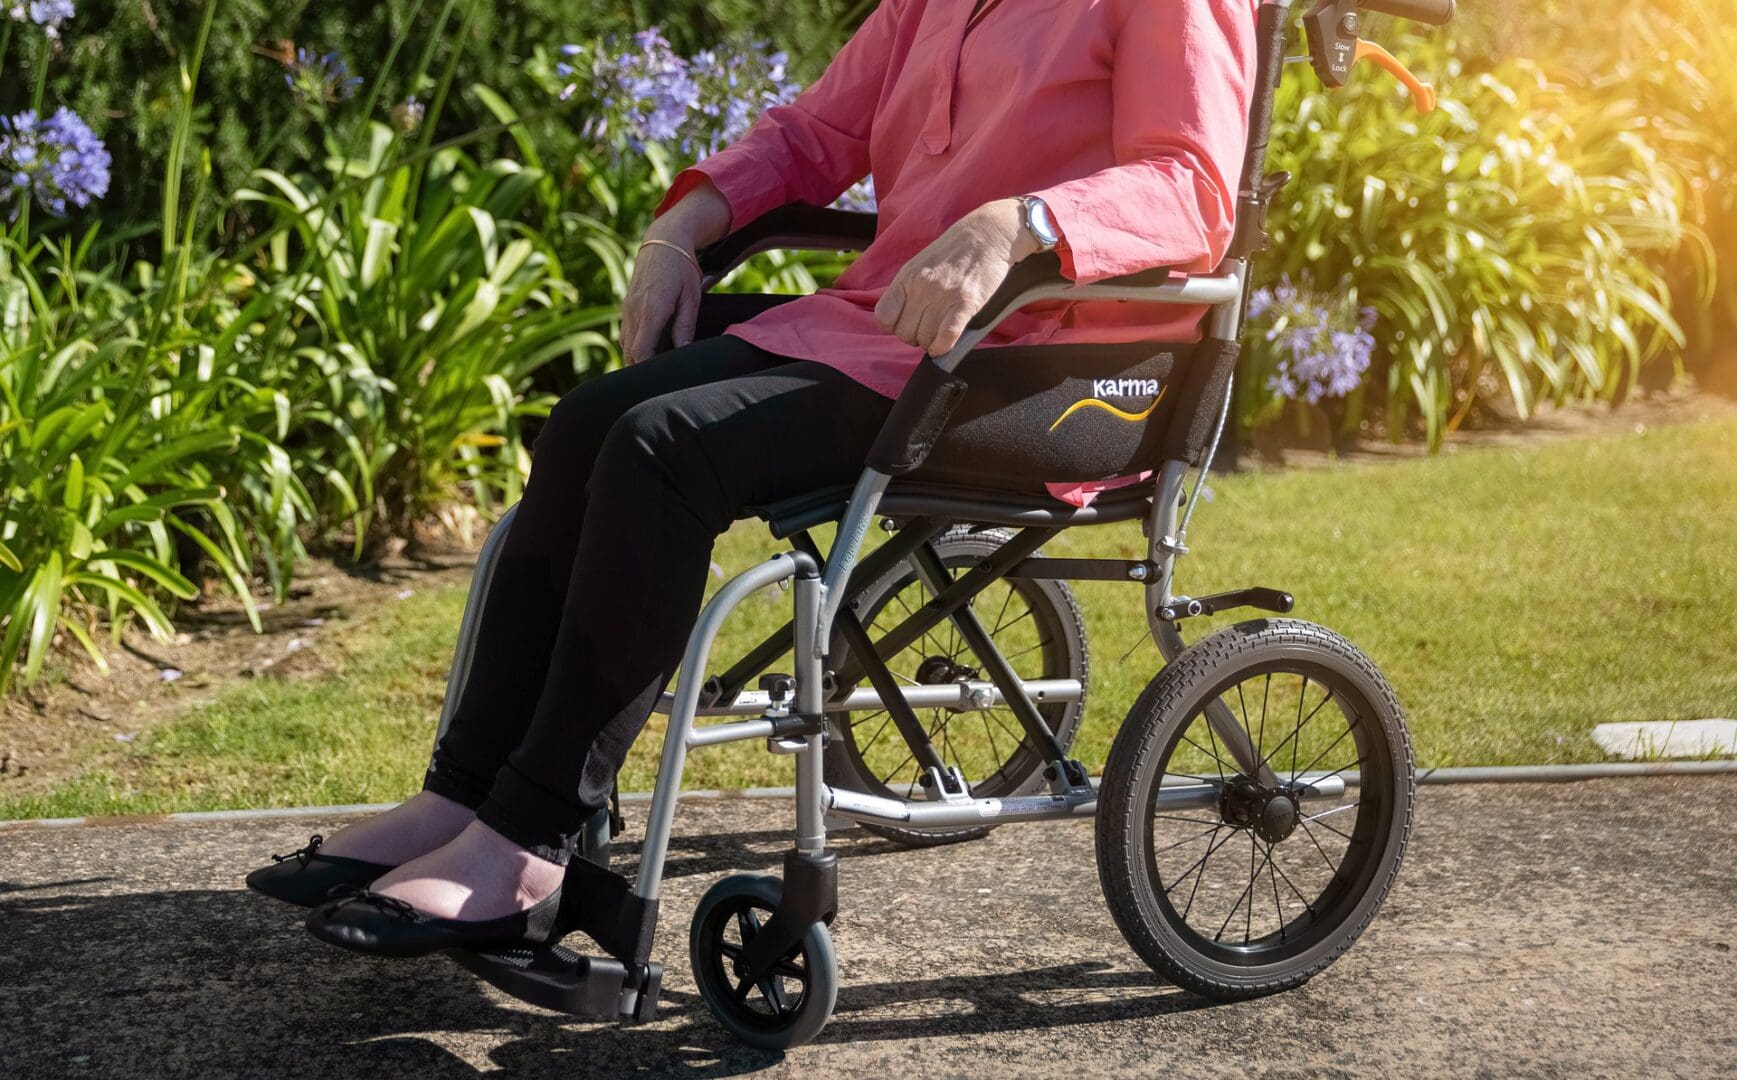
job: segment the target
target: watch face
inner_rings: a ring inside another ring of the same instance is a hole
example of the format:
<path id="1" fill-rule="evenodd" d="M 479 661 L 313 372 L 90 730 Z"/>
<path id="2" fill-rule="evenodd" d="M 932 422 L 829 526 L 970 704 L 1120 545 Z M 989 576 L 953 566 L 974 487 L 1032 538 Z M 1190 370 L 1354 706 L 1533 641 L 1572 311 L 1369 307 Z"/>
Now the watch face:
<path id="1" fill-rule="evenodd" d="M 1052 248 L 1058 244 L 1060 236 L 1046 204 L 1039 199 L 1031 198 L 1025 202 L 1025 215 L 1027 227 L 1045 248 Z"/>

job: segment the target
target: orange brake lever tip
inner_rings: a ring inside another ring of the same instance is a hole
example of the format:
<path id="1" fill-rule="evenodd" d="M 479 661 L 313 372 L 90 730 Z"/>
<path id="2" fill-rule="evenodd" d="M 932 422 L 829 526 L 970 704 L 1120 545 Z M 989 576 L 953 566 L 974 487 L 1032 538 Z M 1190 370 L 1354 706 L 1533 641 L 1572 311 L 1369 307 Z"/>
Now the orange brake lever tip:
<path id="1" fill-rule="evenodd" d="M 1405 85 L 1412 94 L 1418 113 L 1426 115 L 1434 111 L 1438 102 L 1437 94 L 1433 87 L 1419 80 L 1405 65 L 1382 46 L 1365 40 L 1358 40 L 1353 62 L 1368 60 L 1390 73 Z"/>

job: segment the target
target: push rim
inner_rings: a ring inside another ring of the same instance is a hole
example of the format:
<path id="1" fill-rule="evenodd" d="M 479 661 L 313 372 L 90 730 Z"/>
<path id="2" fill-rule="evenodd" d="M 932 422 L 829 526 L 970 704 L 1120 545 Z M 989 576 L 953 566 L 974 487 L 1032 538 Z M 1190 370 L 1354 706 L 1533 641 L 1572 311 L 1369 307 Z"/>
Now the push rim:
<path id="1" fill-rule="evenodd" d="M 1014 793 L 1045 765 L 1041 753 L 1029 744 L 1015 714 L 1003 703 L 987 709 L 964 711 L 939 706 L 914 710 L 944 762 L 960 771 L 978 797 L 1002 797 Z M 1021 680 L 1073 678 L 1063 611 L 1037 580 L 1003 578 L 973 598 L 972 604 L 990 637 Z M 921 770 L 887 710 L 841 716 L 842 748 L 849 766 L 871 794 L 894 798 L 922 797 Z M 981 663 L 951 620 L 945 620 L 885 663 L 902 686 L 933 685 L 966 680 L 989 681 Z M 905 573 L 861 615 L 870 637 L 879 640 L 934 596 L 913 571 Z M 1038 711 L 1052 731 L 1062 731 L 1071 702 L 1039 704 Z M 973 565 L 982 557 L 973 552 L 942 553 L 950 571 Z"/>
<path id="2" fill-rule="evenodd" d="M 1352 920 L 1380 871 L 1398 807 L 1391 748 L 1373 703 L 1351 681 L 1323 665 L 1282 659 L 1248 668 L 1223 681 L 1203 702 L 1222 701 L 1249 734 L 1259 757 L 1281 781 L 1273 788 L 1240 771 L 1207 722 L 1204 705 L 1175 729 L 1159 757 L 1160 769 L 1143 808 L 1147 870 L 1156 886 L 1157 906 L 1170 931 L 1201 956 L 1231 967 L 1262 967 L 1308 953 Z M 1157 798 L 1164 785 L 1218 784 L 1225 792 L 1214 809 L 1158 809 Z M 1303 784 L 1353 774 L 1358 782 L 1336 798 L 1295 799 Z"/>

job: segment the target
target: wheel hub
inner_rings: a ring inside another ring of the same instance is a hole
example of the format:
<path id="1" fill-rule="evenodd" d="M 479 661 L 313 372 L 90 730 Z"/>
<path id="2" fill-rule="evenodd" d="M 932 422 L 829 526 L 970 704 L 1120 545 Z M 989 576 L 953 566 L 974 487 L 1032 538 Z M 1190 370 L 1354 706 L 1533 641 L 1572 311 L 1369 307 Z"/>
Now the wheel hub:
<path id="1" fill-rule="evenodd" d="M 1288 791 L 1266 787 L 1249 777 L 1241 776 L 1227 784 L 1220 799 L 1220 811 L 1223 822 L 1235 828 L 1249 829 L 1271 845 L 1290 837 L 1300 821 L 1300 807 L 1295 797 Z"/>
<path id="2" fill-rule="evenodd" d="M 917 683 L 924 685 L 937 685 L 978 678 L 978 668 L 959 664 L 946 657 L 938 656 L 928 656 L 919 664 L 916 673 Z"/>
<path id="3" fill-rule="evenodd" d="M 1257 833 L 1271 845 L 1287 838 L 1295 829 L 1300 816 L 1297 805 L 1289 794 L 1277 793 L 1270 797 L 1263 808 L 1255 828 Z"/>

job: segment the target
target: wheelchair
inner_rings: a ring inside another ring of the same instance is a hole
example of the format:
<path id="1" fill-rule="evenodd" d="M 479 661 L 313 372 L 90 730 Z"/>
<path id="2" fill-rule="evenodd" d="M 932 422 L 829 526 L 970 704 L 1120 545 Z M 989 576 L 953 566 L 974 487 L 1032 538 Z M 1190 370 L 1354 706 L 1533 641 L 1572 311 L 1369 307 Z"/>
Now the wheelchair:
<path id="1" fill-rule="evenodd" d="M 1398 874 L 1414 816 L 1413 761 L 1402 709 L 1377 667 L 1342 636 L 1302 620 L 1261 616 L 1185 642 L 1188 621 L 1244 608 L 1283 616 L 1294 607 L 1290 594 L 1261 586 L 1192 597 L 1174 591 L 1175 571 L 1228 415 L 1253 255 L 1267 247 L 1266 207 L 1289 176 L 1262 172 L 1291 13 L 1290 0 L 1267 0 L 1259 10 L 1259 64 L 1235 239 L 1219 269 L 1202 277 L 1155 270 L 1079 287 L 1064 279 L 1053 254 L 1020 263 L 946 356 L 926 359 L 895 405 L 857 484 L 754 509 L 789 548 L 723 584 L 700 613 L 673 688 L 656 707 L 669 718 L 635 881 L 609 870 L 609 841 L 621 826 L 618 800 L 588 825 L 580 869 L 590 901 L 582 929 L 607 955 L 586 956 L 562 946 L 453 954 L 461 964 L 514 997 L 579 1016 L 652 1019 L 664 969 L 650 957 L 661 882 L 688 753 L 746 739 L 795 758 L 795 837 L 781 876 L 733 875 L 714 884 L 692 914 L 689 957 L 701 997 L 723 1028 L 752 1046 L 779 1050 L 815 1039 L 834 1009 L 839 977 L 828 929 L 837 909 L 837 855 L 827 849 L 828 829 L 858 825 L 908 847 L 966 841 L 1006 824 L 1095 817 L 1096 867 L 1113 919 L 1134 951 L 1166 980 L 1209 999 L 1238 1000 L 1296 988 L 1333 963 L 1373 919 Z M 1069 581 L 1123 582 L 1140 590 L 1146 628 L 1166 662 L 1128 710 L 1097 786 L 1070 753 L 1090 684 L 1086 628 Z M 1066 363 L 1009 363 L 1016 349 L 973 350 L 1011 312 L 1056 299 L 1199 305 L 1209 308 L 1200 342 L 1124 349 L 1048 348 Z M 773 249 L 860 250 L 875 237 L 874 216 L 794 205 L 769 213 L 699 254 L 708 290 L 750 255 Z M 1353 58 L 1372 48 L 1357 40 L 1361 10 L 1446 23 L 1454 0 L 1321 0 L 1305 17 L 1311 60 L 1325 82 L 1341 86 Z M 748 596 L 775 584 L 789 588 L 792 619 L 720 673 L 707 675 L 713 642 L 726 619 Z M 463 689 L 494 564 L 512 519 L 509 509 L 482 548 L 448 685 L 442 732 Z M 1146 547 L 1140 558 L 1047 558 L 1041 546 L 1068 528 L 1140 521 Z M 1144 475 L 1077 507 L 1031 488 L 1035 475 L 1058 480 Z M 1059 450 L 1052 436 L 1065 422 L 1083 430 Z M 823 553 L 813 530 L 836 522 L 835 539 Z M 1150 403 L 1120 409 L 1116 394 Z M 766 670 L 789 655 L 790 673 Z M 877 521 L 886 538 L 869 550 Z"/>

